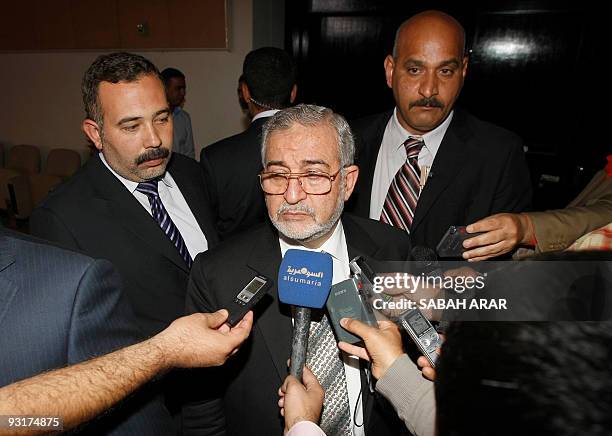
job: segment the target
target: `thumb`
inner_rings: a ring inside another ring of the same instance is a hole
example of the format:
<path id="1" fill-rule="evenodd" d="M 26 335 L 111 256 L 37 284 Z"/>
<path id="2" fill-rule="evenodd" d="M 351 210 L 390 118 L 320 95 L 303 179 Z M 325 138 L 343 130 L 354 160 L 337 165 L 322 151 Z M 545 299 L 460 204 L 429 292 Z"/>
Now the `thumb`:
<path id="1" fill-rule="evenodd" d="M 208 319 L 209 327 L 216 329 L 223 325 L 227 319 L 229 315 L 228 310 L 222 309 L 212 313 L 206 314 Z"/>
<path id="2" fill-rule="evenodd" d="M 304 368 L 302 377 L 302 381 L 307 390 L 311 390 L 313 387 L 317 387 L 321 385 L 320 384 L 317 379 L 316 377 L 309 368 L 305 367 Z"/>
<path id="3" fill-rule="evenodd" d="M 365 338 L 371 330 L 372 328 L 364 323 L 358 320 L 350 318 L 342 318 L 340 322 L 341 326 L 348 331 L 359 336 L 365 340 Z"/>

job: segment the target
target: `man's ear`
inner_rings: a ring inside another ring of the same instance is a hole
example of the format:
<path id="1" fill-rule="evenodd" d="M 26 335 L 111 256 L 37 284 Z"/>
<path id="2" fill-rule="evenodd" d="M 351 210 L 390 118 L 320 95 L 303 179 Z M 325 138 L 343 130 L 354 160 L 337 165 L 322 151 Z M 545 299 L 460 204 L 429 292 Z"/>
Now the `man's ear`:
<path id="1" fill-rule="evenodd" d="M 250 91 L 246 83 L 245 82 L 241 82 L 241 84 L 240 84 L 243 97 L 246 102 L 249 103 L 251 98 Z"/>
<path id="2" fill-rule="evenodd" d="M 96 122 L 90 119 L 85 119 L 82 123 L 81 127 L 83 131 L 86 135 L 92 142 L 99 151 L 102 151 L 102 144 L 100 128 Z"/>
<path id="3" fill-rule="evenodd" d="M 384 65 L 386 80 L 388 87 L 391 88 L 393 87 L 393 79 L 392 81 L 394 66 L 394 59 L 392 55 L 388 55 L 385 59 L 384 61 Z"/>
<path id="4" fill-rule="evenodd" d="M 294 84 L 291 91 L 290 98 L 290 103 L 293 104 L 296 98 L 297 94 L 297 86 L 298 85 Z"/>
<path id="5" fill-rule="evenodd" d="M 355 165 L 352 165 L 344 169 L 345 173 L 345 186 L 344 201 L 346 202 L 350 197 L 355 187 L 356 183 L 358 179 L 359 171 L 359 167 Z"/>

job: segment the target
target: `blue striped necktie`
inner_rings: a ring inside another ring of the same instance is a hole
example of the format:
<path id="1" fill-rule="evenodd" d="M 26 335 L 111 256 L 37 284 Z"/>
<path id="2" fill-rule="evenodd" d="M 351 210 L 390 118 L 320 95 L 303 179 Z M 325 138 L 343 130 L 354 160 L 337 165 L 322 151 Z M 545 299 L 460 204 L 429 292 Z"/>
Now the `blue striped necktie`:
<path id="1" fill-rule="evenodd" d="M 170 240 L 174 245 L 185 262 L 189 269 L 193 262 L 182 236 L 164 206 L 158 192 L 158 178 L 141 183 L 140 182 L 135 190 L 147 195 L 150 204 L 153 217 Z"/>

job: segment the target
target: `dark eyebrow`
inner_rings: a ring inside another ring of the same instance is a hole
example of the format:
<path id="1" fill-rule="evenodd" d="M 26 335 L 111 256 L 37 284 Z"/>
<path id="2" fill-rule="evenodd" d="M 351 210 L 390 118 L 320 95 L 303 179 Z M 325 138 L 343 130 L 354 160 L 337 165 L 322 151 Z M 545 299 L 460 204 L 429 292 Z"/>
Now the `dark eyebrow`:
<path id="1" fill-rule="evenodd" d="M 132 117 L 126 117 L 120 120 L 117 124 L 120 125 L 130 122 L 137 121 L 143 119 L 143 117 L 139 116 L 136 116 Z M 170 113 L 169 107 L 158 111 L 153 115 L 153 118 L 155 118 L 162 114 L 166 114 L 169 115 Z"/>
<path id="2" fill-rule="evenodd" d="M 142 119 L 142 117 L 135 116 L 137 117 L 127 117 L 120 120 L 119 121 L 117 124 L 119 125 L 134 121 L 136 121 Z"/>
<path id="3" fill-rule="evenodd" d="M 453 58 L 454 59 L 450 59 L 446 60 L 439 64 L 439 67 L 450 66 L 458 67 L 460 66 L 460 62 L 457 59 Z"/>
<path id="4" fill-rule="evenodd" d="M 453 59 L 448 59 L 443 61 L 437 65 L 437 69 L 438 68 L 446 66 L 452 66 L 459 67 L 460 63 L 456 58 L 451 58 Z M 421 66 L 419 67 L 426 66 L 424 62 L 417 59 L 413 59 L 409 58 L 404 62 L 404 66 Z"/>

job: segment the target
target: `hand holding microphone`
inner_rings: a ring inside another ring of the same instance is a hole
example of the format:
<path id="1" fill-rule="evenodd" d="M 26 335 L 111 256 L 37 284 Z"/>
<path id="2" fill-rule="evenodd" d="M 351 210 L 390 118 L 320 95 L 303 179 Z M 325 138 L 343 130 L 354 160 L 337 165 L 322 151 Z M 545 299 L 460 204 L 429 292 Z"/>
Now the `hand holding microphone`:
<path id="1" fill-rule="evenodd" d="M 296 379 L 301 380 L 307 352 L 311 313 L 311 308 L 320 309 L 325 305 L 331 286 L 333 274 L 332 259 L 330 255 L 326 253 L 308 251 L 304 250 L 291 249 L 286 252 L 279 269 L 278 282 L 278 293 L 280 301 L 295 306 L 290 373 Z"/>

